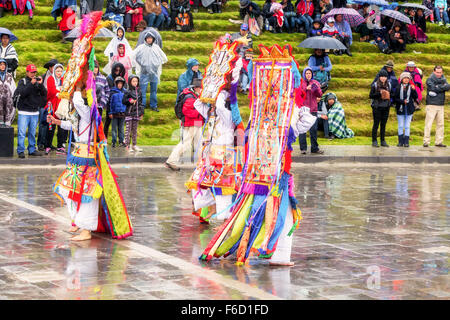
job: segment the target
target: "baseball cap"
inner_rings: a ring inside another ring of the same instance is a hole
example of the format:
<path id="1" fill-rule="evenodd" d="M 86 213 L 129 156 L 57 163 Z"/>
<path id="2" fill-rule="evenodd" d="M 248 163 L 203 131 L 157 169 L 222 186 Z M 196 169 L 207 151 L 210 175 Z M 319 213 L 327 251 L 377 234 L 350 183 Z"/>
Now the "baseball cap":
<path id="1" fill-rule="evenodd" d="M 248 30 L 248 24 L 244 23 L 243 23 L 240 28 L 242 30 Z"/>
<path id="2" fill-rule="evenodd" d="M 28 66 L 27 64 L 26 71 L 29 72 L 37 72 L 37 69 L 35 65 L 33 64 L 29 64 Z"/>

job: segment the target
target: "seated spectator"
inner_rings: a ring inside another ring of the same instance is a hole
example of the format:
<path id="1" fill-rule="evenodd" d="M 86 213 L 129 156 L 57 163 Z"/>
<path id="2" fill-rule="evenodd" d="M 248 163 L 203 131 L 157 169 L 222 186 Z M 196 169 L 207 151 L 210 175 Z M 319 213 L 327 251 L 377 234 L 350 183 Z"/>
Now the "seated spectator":
<path id="1" fill-rule="evenodd" d="M 136 26 L 139 22 L 143 20 L 143 13 L 144 3 L 140 0 L 126 0 L 125 26 L 128 33 L 129 32 L 134 32 Z"/>
<path id="2" fill-rule="evenodd" d="M 330 37 L 337 39 L 339 38 L 339 32 L 335 26 L 335 21 L 333 17 L 329 17 L 322 30 L 323 36 Z M 334 52 L 340 53 L 338 49 Z"/>
<path id="3" fill-rule="evenodd" d="M 296 14 L 295 9 L 291 1 L 292 0 L 283 0 L 279 3 L 283 6 L 282 7 L 284 14 L 284 21 L 283 25 L 287 32 L 291 33 L 295 31 L 296 19 Z"/>
<path id="4" fill-rule="evenodd" d="M 425 34 L 427 29 L 426 28 L 426 17 L 425 17 L 423 9 L 418 9 L 416 13 L 415 19 L 418 30 L 417 42 L 426 42 L 427 38 L 426 34 Z M 422 36 L 420 33 L 421 31 L 423 34 Z M 421 39 L 421 37 L 423 37 L 426 39 Z"/>
<path id="5" fill-rule="evenodd" d="M 322 36 L 323 34 L 322 30 L 323 26 L 322 22 L 321 22 L 320 18 L 315 20 L 314 19 L 312 27 L 308 33 L 307 37 Z"/>
<path id="6" fill-rule="evenodd" d="M 259 30 L 259 32 L 263 32 L 264 18 L 260 8 L 256 3 L 249 0 L 240 0 L 240 16 L 243 20 L 245 24 L 249 25 L 249 29 L 252 34 L 255 34 L 254 30 L 252 30 L 250 22 L 251 18 L 255 20 L 258 26 Z"/>
<path id="7" fill-rule="evenodd" d="M 107 65 L 109 68 L 112 57 L 118 55 L 118 51 L 117 51 L 119 43 L 120 44 L 124 44 L 125 48 L 125 52 L 129 55 L 132 55 L 133 51 L 128 41 L 125 36 L 125 30 L 121 25 L 116 31 L 117 36 L 112 39 L 111 40 L 105 49 L 104 54 L 104 55 L 108 57 L 108 63 Z M 109 70 L 108 70 L 104 72 L 109 75 Z"/>
<path id="8" fill-rule="evenodd" d="M 58 27 L 62 33 L 62 42 L 65 43 L 64 36 L 71 30 L 75 27 L 76 13 L 76 7 L 77 5 L 76 0 L 63 1 L 55 1 L 51 13 L 52 17 L 56 20 L 58 16 L 62 16 L 62 20 L 58 23 Z"/>
<path id="9" fill-rule="evenodd" d="M 273 12 L 271 12 L 272 2 L 275 2 L 275 0 L 265 0 L 265 2 L 263 6 L 262 13 L 264 17 L 265 31 L 269 31 L 273 32 L 278 33 L 278 29 L 276 28 L 277 24 L 277 19 Z"/>
<path id="10" fill-rule="evenodd" d="M 296 4 L 296 10 L 297 16 L 296 21 L 299 26 L 303 25 L 305 29 L 305 32 L 308 33 L 312 26 L 313 20 L 314 10 L 314 6 L 311 0 L 299 0 Z"/>
<path id="11" fill-rule="evenodd" d="M 245 56 L 243 59 L 243 65 L 240 72 L 239 84 L 240 88 L 240 92 L 244 92 L 242 93 L 248 92 L 250 83 L 249 72 L 248 67 L 249 69 L 249 65 L 252 60 L 253 56 L 253 49 L 250 48 L 245 51 Z"/>
<path id="12" fill-rule="evenodd" d="M 12 3 L 10 1 L 6 0 L 0 0 L 0 18 L 2 18 L 4 14 L 5 11 L 9 11 L 12 10 Z"/>
<path id="13" fill-rule="evenodd" d="M 162 24 L 164 21 L 164 15 L 162 12 L 162 5 L 160 1 L 158 0 L 145 0 L 143 15 L 148 27 L 152 27 L 157 29 L 161 29 Z M 139 32 L 142 31 L 141 29 Z"/>
<path id="14" fill-rule="evenodd" d="M 369 42 L 371 34 L 371 30 L 367 27 L 367 21 L 370 17 L 371 16 L 370 11 L 370 5 L 366 3 L 365 3 L 358 11 L 365 20 L 365 22 L 357 26 L 355 30 L 357 32 L 360 34 L 360 42 Z"/>
<path id="15" fill-rule="evenodd" d="M 29 19 L 32 20 L 33 18 L 33 10 L 35 6 L 34 0 L 11 0 L 13 9 L 13 15 L 15 15 L 20 14 L 20 15 L 24 14 L 25 8 L 28 10 L 29 14 Z"/>
<path id="16" fill-rule="evenodd" d="M 171 0 L 170 4 L 171 14 L 172 27 L 174 27 L 176 31 L 180 31 L 187 32 L 191 31 L 193 28 L 193 17 L 190 11 L 190 0 Z"/>
<path id="17" fill-rule="evenodd" d="M 347 0 L 334 0 L 332 1 L 333 5 L 333 8 L 345 8 L 347 5 Z"/>
<path id="18" fill-rule="evenodd" d="M 126 13 L 127 10 L 126 5 L 126 0 L 108 0 L 107 3 L 106 9 L 104 14 L 104 18 L 108 20 L 112 20 L 115 21 L 121 25 L 123 25 L 124 21 L 124 17 Z"/>
<path id="19" fill-rule="evenodd" d="M 435 0 L 434 3 L 434 15 L 435 21 L 437 21 L 440 26 L 444 25 L 444 23 L 446 27 L 450 27 L 449 17 L 447 11 L 448 7 L 447 2 L 446 0 Z"/>
<path id="20" fill-rule="evenodd" d="M 319 5 L 319 14 L 315 16 L 316 20 L 318 17 L 319 19 L 324 15 L 331 11 L 333 8 L 333 4 L 331 0 L 320 0 Z"/>
<path id="21" fill-rule="evenodd" d="M 428 17 L 433 24 L 435 20 L 434 17 L 434 0 L 423 0 L 422 2 L 422 6 L 423 5 L 429 9 L 432 12 Z"/>
<path id="22" fill-rule="evenodd" d="M 350 51 L 350 47 L 352 44 L 352 31 L 349 24 L 345 19 L 344 21 L 342 14 L 337 14 L 339 15 L 335 15 L 336 27 L 339 33 L 339 40 L 348 48 L 342 52 L 345 53 L 350 56 L 352 56 L 352 54 Z"/>
<path id="23" fill-rule="evenodd" d="M 139 22 L 136 26 L 136 32 L 142 33 L 140 32 L 144 31 L 147 27 L 147 23 L 145 19 L 145 16 L 144 19 Z"/>
<path id="24" fill-rule="evenodd" d="M 400 76 L 400 83 L 396 90 L 394 94 L 394 98 L 397 116 L 398 124 L 398 147 L 409 147 L 410 125 L 414 111 L 415 111 L 414 100 L 416 100 L 418 96 L 414 84 L 410 83 L 411 79 L 411 75 L 407 72 L 403 72 Z"/>
<path id="25" fill-rule="evenodd" d="M 15 108 L 13 104 L 13 95 L 16 89 L 16 85 L 13 77 L 7 70 L 7 60 L 0 58 L 0 127 L 5 125 L 10 127 L 15 115 Z"/>
<path id="26" fill-rule="evenodd" d="M 222 11 L 222 1 L 218 0 L 213 0 L 213 1 L 207 8 L 208 13 L 212 14 L 217 13 L 221 13 Z"/>
<path id="27" fill-rule="evenodd" d="M 327 113 L 328 115 L 328 109 L 332 107 L 328 105 L 327 96 L 329 94 L 324 94 L 318 104 L 317 120 L 317 125 L 318 131 L 322 131 L 323 129 L 324 134 L 324 138 L 329 139 L 331 138 L 329 134 L 328 118 Z"/>
<path id="28" fill-rule="evenodd" d="M 126 107 L 123 103 L 123 99 L 126 89 L 124 89 L 125 79 L 121 77 L 116 77 L 114 81 L 115 85 L 110 91 L 110 98 L 109 102 L 110 106 L 109 114 L 108 115 L 111 120 L 112 124 L 112 147 L 115 148 L 117 144 L 117 135 L 119 140 L 119 147 L 127 147 L 124 143 L 124 126 Z"/>
<path id="29" fill-rule="evenodd" d="M 10 42 L 10 36 L 7 34 L 0 34 L 1 38 L 0 53 L 0 58 L 2 58 L 6 60 L 7 64 L 7 72 L 12 74 L 12 75 L 15 79 L 15 72 L 18 66 L 19 58 L 18 60 L 18 55 L 15 49 Z"/>
<path id="30" fill-rule="evenodd" d="M 169 7 L 168 0 L 162 0 L 161 3 L 161 8 L 164 19 L 161 25 L 161 29 L 164 30 L 169 30 L 171 26 L 171 18 L 169 12 Z"/>
<path id="31" fill-rule="evenodd" d="M 390 46 L 391 50 L 395 53 L 401 53 L 405 51 L 406 49 L 406 33 L 405 31 L 401 29 L 401 24 L 400 22 L 396 22 L 392 31 L 390 34 L 389 43 L 390 41 Z"/>
<path id="32" fill-rule="evenodd" d="M 246 50 L 253 47 L 253 42 L 252 37 L 248 29 L 249 29 L 248 25 L 244 23 L 244 24 L 241 25 L 240 30 L 241 31 L 231 34 L 231 42 L 240 38 L 244 38 L 248 39 L 248 44 L 246 45 L 240 45 L 237 50 L 239 54 L 243 57 L 244 57 Z"/>
<path id="33" fill-rule="evenodd" d="M 277 2 L 275 1 L 277 0 L 271 0 L 270 13 L 272 13 L 275 18 L 274 29 L 275 33 L 281 33 L 282 31 L 282 27 L 284 23 L 284 12 L 281 4 Z"/>
<path id="34" fill-rule="evenodd" d="M 422 71 L 415 65 L 414 61 L 409 61 L 406 66 L 404 72 L 408 72 L 410 75 L 411 81 L 415 86 L 418 96 L 416 103 L 415 101 L 416 108 L 419 108 L 419 106 L 422 100 L 422 93 L 424 89 L 422 81 L 422 76 L 423 78 Z M 400 78 L 399 80 L 399 84 L 401 82 Z"/>
<path id="35" fill-rule="evenodd" d="M 387 54 L 393 53 L 392 52 L 392 51 L 389 47 L 389 45 L 387 35 L 388 33 L 385 27 L 382 27 L 378 18 L 373 16 L 374 22 L 368 21 L 368 24 L 372 23 L 373 27 L 372 33 L 373 31 L 374 42 L 382 53 Z"/>
<path id="36" fill-rule="evenodd" d="M 331 78 L 331 74 L 332 66 L 331 62 L 328 56 L 323 49 L 315 49 L 314 54 L 309 57 L 308 62 L 308 67 L 310 67 L 314 75 L 314 79 L 320 83 L 322 92 L 326 91 L 328 87 L 328 83 Z"/>
<path id="37" fill-rule="evenodd" d="M 334 138 L 335 137 L 341 139 L 354 137 L 354 132 L 349 128 L 348 128 L 346 124 L 345 113 L 341 103 L 338 101 L 337 96 L 333 93 L 328 93 L 325 99 L 327 102 L 327 107 L 328 111 L 327 115 L 330 138 Z"/>
<path id="38" fill-rule="evenodd" d="M 199 62 L 197 59 L 193 58 L 189 58 L 186 63 L 186 71 L 182 74 L 179 77 L 177 81 L 177 98 L 181 92 L 185 89 L 187 88 L 193 83 L 194 79 L 201 79 L 204 77 L 199 69 Z"/>
<path id="39" fill-rule="evenodd" d="M 80 6 L 81 16 L 82 16 L 91 12 L 96 11 L 103 11 L 103 0 L 81 0 L 80 2 Z"/>

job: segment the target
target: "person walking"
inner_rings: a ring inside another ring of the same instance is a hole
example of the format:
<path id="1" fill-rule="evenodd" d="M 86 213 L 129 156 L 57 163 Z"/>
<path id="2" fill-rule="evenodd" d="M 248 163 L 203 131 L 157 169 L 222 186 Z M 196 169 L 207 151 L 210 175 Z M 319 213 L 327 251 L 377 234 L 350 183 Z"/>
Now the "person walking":
<path id="1" fill-rule="evenodd" d="M 398 142 L 397 147 L 409 147 L 410 129 L 410 125 L 415 108 L 414 101 L 418 98 L 418 94 L 414 82 L 412 82 L 412 75 L 408 72 L 403 72 L 400 76 L 400 83 L 396 90 L 394 94 L 394 100 L 396 105 L 396 109 L 398 124 Z"/>
<path id="2" fill-rule="evenodd" d="M 450 85 L 443 74 L 443 69 L 441 65 L 436 65 L 433 72 L 426 82 L 427 87 L 426 104 L 426 113 L 424 133 L 423 144 L 424 148 L 430 146 L 430 134 L 433 122 L 436 119 L 435 147 L 447 147 L 443 144 L 444 138 L 444 114 L 445 92 L 450 90 Z"/>
<path id="3" fill-rule="evenodd" d="M 372 109 L 373 118 L 372 137 L 372 147 L 379 147 L 377 140 L 378 127 L 380 127 L 380 134 L 381 146 L 388 147 L 388 145 L 385 140 L 385 131 L 386 125 L 389 115 L 389 111 L 391 104 L 391 98 L 392 88 L 391 84 L 388 80 L 388 72 L 383 69 L 377 74 L 377 79 L 371 86 L 371 90 L 369 96 L 372 101 L 371 105 Z"/>
<path id="4" fill-rule="evenodd" d="M 13 103 L 13 95 L 16 89 L 16 85 L 13 77 L 7 70 L 7 61 L 0 58 L 0 127 L 4 125 L 7 126 L 11 126 L 13 120 L 15 115 L 15 109 Z"/>
<path id="5" fill-rule="evenodd" d="M 25 158 L 25 139 L 28 130 L 28 152 L 29 156 L 42 156 L 42 153 L 36 149 L 36 129 L 39 118 L 39 108 L 46 104 L 47 92 L 44 86 L 42 77 L 36 77 L 37 69 L 33 63 L 26 66 L 26 77 L 20 80 L 16 90 L 15 95 L 20 96 L 18 99 L 18 124 L 17 147 L 18 158 Z"/>

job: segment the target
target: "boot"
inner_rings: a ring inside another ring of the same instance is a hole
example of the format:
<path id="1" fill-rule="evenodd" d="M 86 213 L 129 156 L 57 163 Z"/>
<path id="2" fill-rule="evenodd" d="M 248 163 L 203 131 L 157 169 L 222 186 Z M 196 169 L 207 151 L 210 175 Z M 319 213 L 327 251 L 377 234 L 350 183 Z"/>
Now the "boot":
<path id="1" fill-rule="evenodd" d="M 409 136 L 404 136 L 403 145 L 405 147 L 409 147 Z"/>
<path id="2" fill-rule="evenodd" d="M 403 147 L 404 143 L 404 135 L 402 134 L 403 135 L 398 135 L 398 142 L 397 147 Z"/>
<path id="3" fill-rule="evenodd" d="M 33 13 L 32 9 L 29 9 L 29 19 L 32 20 L 33 18 Z"/>
<path id="4" fill-rule="evenodd" d="M 379 147 L 377 140 L 373 140 L 372 143 L 372 147 Z"/>
<path id="5" fill-rule="evenodd" d="M 0 18 L 3 17 L 4 9 L 3 7 L 0 7 Z"/>

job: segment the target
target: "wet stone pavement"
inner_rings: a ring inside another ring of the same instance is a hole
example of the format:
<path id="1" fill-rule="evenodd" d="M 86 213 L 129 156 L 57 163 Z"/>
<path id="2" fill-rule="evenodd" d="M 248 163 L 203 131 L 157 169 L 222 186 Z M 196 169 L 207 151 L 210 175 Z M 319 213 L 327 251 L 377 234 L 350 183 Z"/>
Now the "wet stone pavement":
<path id="1" fill-rule="evenodd" d="M 295 266 L 291 268 L 269 267 L 266 260 L 251 259 L 249 267 L 237 267 L 231 257 L 209 263 L 199 263 L 198 258 L 211 238 L 218 223 L 200 225 L 197 218 L 191 215 L 191 202 L 182 185 L 192 171 L 168 172 L 162 165 L 144 166 L 120 166 L 115 167 L 135 231 L 134 236 L 124 241 L 113 241 L 106 235 L 95 235 L 92 240 L 80 243 L 70 243 L 68 215 L 57 198 L 51 195 L 51 186 L 63 168 L 34 168 L 0 169 L 0 299 L 296 299 L 450 299 L 449 259 L 450 255 L 450 185 L 449 166 L 423 165 L 404 167 L 364 167 L 360 168 L 319 166 L 310 167 L 299 165 L 294 168 L 296 195 L 304 218 L 294 237 L 292 256 Z"/>

